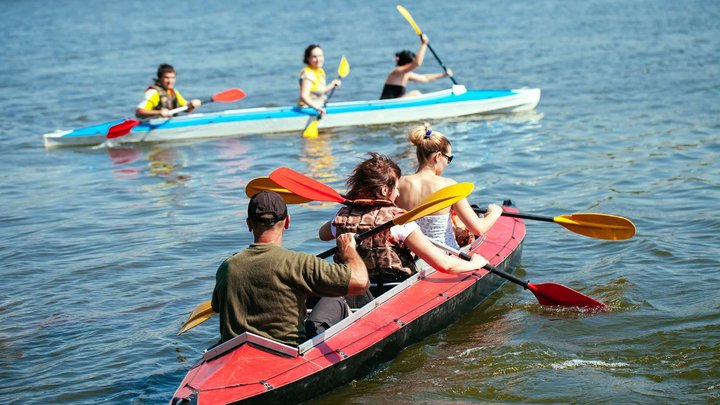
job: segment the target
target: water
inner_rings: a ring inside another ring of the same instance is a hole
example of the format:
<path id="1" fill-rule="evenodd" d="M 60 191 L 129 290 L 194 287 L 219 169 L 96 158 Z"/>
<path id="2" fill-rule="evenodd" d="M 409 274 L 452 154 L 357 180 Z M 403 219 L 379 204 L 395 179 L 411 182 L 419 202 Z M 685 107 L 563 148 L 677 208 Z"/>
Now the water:
<path id="1" fill-rule="evenodd" d="M 251 241 L 244 225 L 245 183 L 285 165 L 338 188 L 355 163 L 371 150 L 389 154 L 407 171 L 413 170 L 413 150 L 403 137 L 409 125 L 342 129 L 310 141 L 291 133 L 108 150 L 104 148 L 43 149 L 41 134 L 129 116 L 159 63 L 170 62 L 178 69 L 178 87 L 188 97 L 204 97 L 233 86 L 242 88 L 249 96 L 234 107 L 285 105 L 294 102 L 302 49 L 315 41 L 326 48 L 327 70 L 332 72 L 344 53 L 352 69 L 336 100 L 376 99 L 397 50 L 419 46 L 411 29 L 390 3 L 377 1 L 288 7 L 284 2 L 185 1 L 156 7 L 140 1 L 102 2 L 29 0 L 3 2 L 1 17 L 0 92 L 1 271 L 4 291 L 0 296 L 0 401 L 6 403 L 160 403 L 168 399 L 192 363 L 217 336 L 217 323 L 209 322 L 180 337 L 174 335 L 192 308 L 209 297 L 218 263 Z M 406 5 L 443 60 L 469 88 L 541 87 L 544 93 L 536 112 L 519 116 L 453 119 L 433 123 L 435 129 L 450 135 L 457 156 L 445 174 L 477 185 L 471 201 L 481 204 L 511 198 L 523 212 L 549 216 L 586 211 L 622 215 L 634 220 L 639 232 L 631 241 L 609 242 L 582 237 L 553 224 L 529 222 L 520 275 L 536 283 L 550 281 L 567 285 L 611 305 L 610 313 L 591 316 L 545 309 L 527 292 L 510 283 L 458 323 L 412 347 L 368 377 L 334 391 L 315 403 L 441 402 L 624 403 L 712 403 L 720 399 L 720 277 L 718 273 L 719 218 L 720 86 L 718 79 L 720 3 L 713 1 L 557 1 L 473 2 L 420 0 Z M 337 206 L 312 204 L 292 207 L 293 227 L 286 235 L 287 247 L 317 254 L 329 246 L 311 237 Z M 449 86 L 448 80 L 416 87 L 428 92 Z M 440 71 L 429 54 L 422 72 Z M 216 111 L 228 106 L 206 105 L 203 111 Z"/>

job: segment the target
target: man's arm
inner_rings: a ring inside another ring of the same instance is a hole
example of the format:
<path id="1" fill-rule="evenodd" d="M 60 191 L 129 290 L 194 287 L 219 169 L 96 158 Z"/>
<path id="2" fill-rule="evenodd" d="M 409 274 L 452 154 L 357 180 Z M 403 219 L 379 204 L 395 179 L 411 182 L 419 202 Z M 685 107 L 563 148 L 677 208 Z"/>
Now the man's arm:
<path id="1" fill-rule="evenodd" d="M 350 267 L 352 271 L 348 289 L 347 295 L 359 295 L 363 293 L 369 288 L 370 284 L 368 273 L 364 262 L 356 250 L 357 246 L 354 233 L 344 233 L 337 237 L 336 241 L 341 262 L 346 264 Z"/>

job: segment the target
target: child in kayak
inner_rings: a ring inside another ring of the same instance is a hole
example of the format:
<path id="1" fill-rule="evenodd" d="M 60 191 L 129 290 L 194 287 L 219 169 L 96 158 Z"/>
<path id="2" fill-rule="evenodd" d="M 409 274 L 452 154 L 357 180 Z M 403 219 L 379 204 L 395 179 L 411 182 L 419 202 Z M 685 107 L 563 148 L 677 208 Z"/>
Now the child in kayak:
<path id="1" fill-rule="evenodd" d="M 153 84 L 146 89 L 144 99 L 136 108 L 136 116 L 142 119 L 147 118 L 166 117 L 171 117 L 170 110 L 187 105 L 188 103 L 174 86 L 176 81 L 176 72 L 173 66 L 166 64 L 161 64 L 158 68 L 156 77 Z M 189 107 L 186 112 L 191 112 L 202 104 L 200 99 L 194 99 L 189 102 Z"/>
<path id="2" fill-rule="evenodd" d="M 342 81 L 338 79 L 333 80 L 328 86 L 326 83 L 326 75 L 323 68 L 324 62 L 324 53 L 319 44 L 312 44 L 305 48 L 303 60 L 306 66 L 300 72 L 299 84 L 300 92 L 298 105 L 303 106 L 309 106 L 317 110 L 321 116 L 325 113 L 324 103 L 326 99 L 326 94 L 336 87 L 340 87 Z"/>
<path id="3" fill-rule="evenodd" d="M 380 99 L 390 99 L 404 97 L 413 97 L 422 94 L 417 90 L 406 92 L 407 81 L 412 81 L 424 83 L 430 82 L 448 76 L 452 76 L 452 69 L 446 72 L 434 74 L 420 74 L 413 72 L 414 70 L 422 65 L 427 48 L 429 38 L 424 34 L 421 35 L 421 45 L 417 55 L 409 50 L 404 50 L 396 53 L 395 58 L 397 66 L 388 76 L 386 80 L 381 94 Z"/>
<path id="4" fill-rule="evenodd" d="M 358 243 L 357 250 L 367 267 L 371 282 L 376 284 L 381 291 L 384 283 L 401 281 L 414 274 L 416 270 L 412 254 L 417 255 L 439 271 L 450 273 L 458 273 L 477 270 L 489 262 L 480 255 L 473 255 L 471 261 L 466 261 L 448 254 L 431 243 L 424 235 L 415 222 L 411 222 L 392 227 Z M 324 224 L 318 232 L 321 240 L 331 240 L 344 233 L 360 233 L 381 225 L 406 211 L 396 206 L 394 202 L 398 195 L 397 183 L 402 173 L 397 164 L 387 157 L 376 153 L 371 153 L 370 158 L 360 163 L 353 171 L 346 183 L 348 188 L 347 199 L 354 203 L 340 209 L 331 221 Z M 335 256 L 336 262 L 342 262 L 342 258 Z"/>
<path id="5" fill-rule="evenodd" d="M 409 131 L 408 138 L 416 147 L 416 155 L 418 163 L 417 171 L 411 175 L 401 177 L 399 181 L 399 196 L 396 204 L 403 209 L 412 209 L 434 192 L 443 188 L 458 183 L 454 180 L 446 177 L 442 177 L 442 173 L 454 158 L 450 142 L 441 132 L 433 131 L 427 123 L 423 126 L 418 126 Z M 458 218 L 467 230 L 476 235 L 483 235 L 492 227 L 502 213 L 502 208 L 495 204 L 489 204 L 487 212 L 484 217 L 479 218 L 466 199 L 462 199 L 450 207 L 428 216 L 421 218 L 416 221 L 426 236 L 456 248 L 472 240 L 465 239 L 465 243 L 457 243 L 451 213 L 456 213 Z"/>

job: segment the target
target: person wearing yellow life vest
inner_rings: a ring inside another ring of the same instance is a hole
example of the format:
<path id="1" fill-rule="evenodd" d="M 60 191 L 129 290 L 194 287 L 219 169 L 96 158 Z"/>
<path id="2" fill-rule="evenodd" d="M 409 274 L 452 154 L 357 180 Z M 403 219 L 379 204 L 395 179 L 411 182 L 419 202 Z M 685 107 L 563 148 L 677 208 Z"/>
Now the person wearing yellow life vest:
<path id="1" fill-rule="evenodd" d="M 324 103 L 326 98 L 326 94 L 336 87 L 340 87 L 342 81 L 338 79 L 333 80 L 330 84 L 326 84 L 326 75 L 323 69 L 324 59 L 324 53 L 319 44 L 313 44 L 306 47 L 303 60 L 306 66 L 301 70 L 299 80 L 300 94 L 298 104 L 300 106 L 309 106 L 317 110 L 321 116 L 325 113 Z"/>
<path id="2" fill-rule="evenodd" d="M 193 99 L 188 102 L 174 86 L 176 81 L 176 73 L 174 67 L 168 64 L 161 64 L 158 68 L 156 77 L 153 84 L 146 89 L 144 99 L 136 108 L 135 114 L 138 118 L 145 119 L 145 118 L 170 117 L 170 110 L 188 105 L 187 112 L 191 112 L 202 104 L 199 99 Z"/>

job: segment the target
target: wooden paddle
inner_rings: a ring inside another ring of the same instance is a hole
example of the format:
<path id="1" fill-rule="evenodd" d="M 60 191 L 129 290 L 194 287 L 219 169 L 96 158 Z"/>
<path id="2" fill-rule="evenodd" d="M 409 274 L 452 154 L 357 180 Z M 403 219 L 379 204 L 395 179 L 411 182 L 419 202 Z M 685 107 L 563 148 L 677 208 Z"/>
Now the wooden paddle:
<path id="1" fill-rule="evenodd" d="M 508 273 L 502 271 L 491 265 L 485 265 L 483 268 L 494 274 L 521 286 L 525 289 L 530 290 L 535 296 L 541 305 L 570 307 L 589 308 L 598 311 L 604 311 L 608 309 L 607 305 L 568 287 L 554 283 L 547 283 L 533 284 L 522 280 Z M 440 248 L 452 253 L 465 260 L 471 260 L 471 256 L 459 250 L 446 245 L 442 243 L 428 238 L 428 240 Z"/>
<path id="2" fill-rule="evenodd" d="M 303 133 L 303 137 L 310 138 L 314 138 L 318 136 L 318 127 L 320 119 L 322 119 L 322 115 L 319 114 L 308 124 Z M 338 79 L 344 78 L 348 75 L 350 71 L 350 67 L 348 62 L 344 55 L 342 57 L 338 69 Z M 325 107 L 334 93 L 336 88 L 334 86 L 330 93 L 323 103 L 323 107 Z"/>
<path id="3" fill-rule="evenodd" d="M 415 31 L 417 35 L 422 36 L 423 32 L 416 23 L 410 13 L 402 5 L 397 5 L 397 9 L 400 13 L 410 24 Z M 447 74 L 448 70 L 428 42 L 427 46 L 440 65 Z M 447 75 L 452 81 L 454 85 L 458 85 L 458 83 L 453 76 Z"/>
<path id="4" fill-rule="evenodd" d="M 468 196 L 472 191 L 475 186 L 471 183 L 459 183 L 439 190 L 431 195 L 417 207 L 377 227 L 356 235 L 356 239 L 358 242 L 395 225 L 400 225 L 410 222 L 448 207 Z M 215 314 L 208 300 L 197 306 L 182 326 L 178 334 L 181 334 L 205 321 Z M 337 252 L 337 246 L 316 256 L 322 258 L 326 258 Z M 318 184 L 327 187 L 321 183 L 315 182 Z"/>
<path id="5" fill-rule="evenodd" d="M 112 139 L 121 137 L 127 135 L 136 126 L 148 120 L 142 121 L 133 119 L 129 119 L 112 126 L 108 129 L 107 139 Z M 241 89 L 233 88 L 221 92 L 214 95 L 210 98 L 202 101 L 203 104 L 213 102 L 219 102 L 228 103 L 238 101 L 244 98 L 246 95 Z M 190 108 L 188 103 L 187 105 L 170 110 L 169 113 L 172 115 L 185 111 Z"/>
<path id="6" fill-rule="evenodd" d="M 547 217 L 509 212 L 502 212 L 503 216 L 556 223 L 573 232 L 582 235 L 593 238 L 609 240 L 623 240 L 632 238 L 636 230 L 634 224 L 626 217 L 605 214 L 589 213 L 577 213 L 552 217 Z M 479 214 L 483 214 L 488 211 L 473 204 L 472 207 L 475 212 Z"/>

